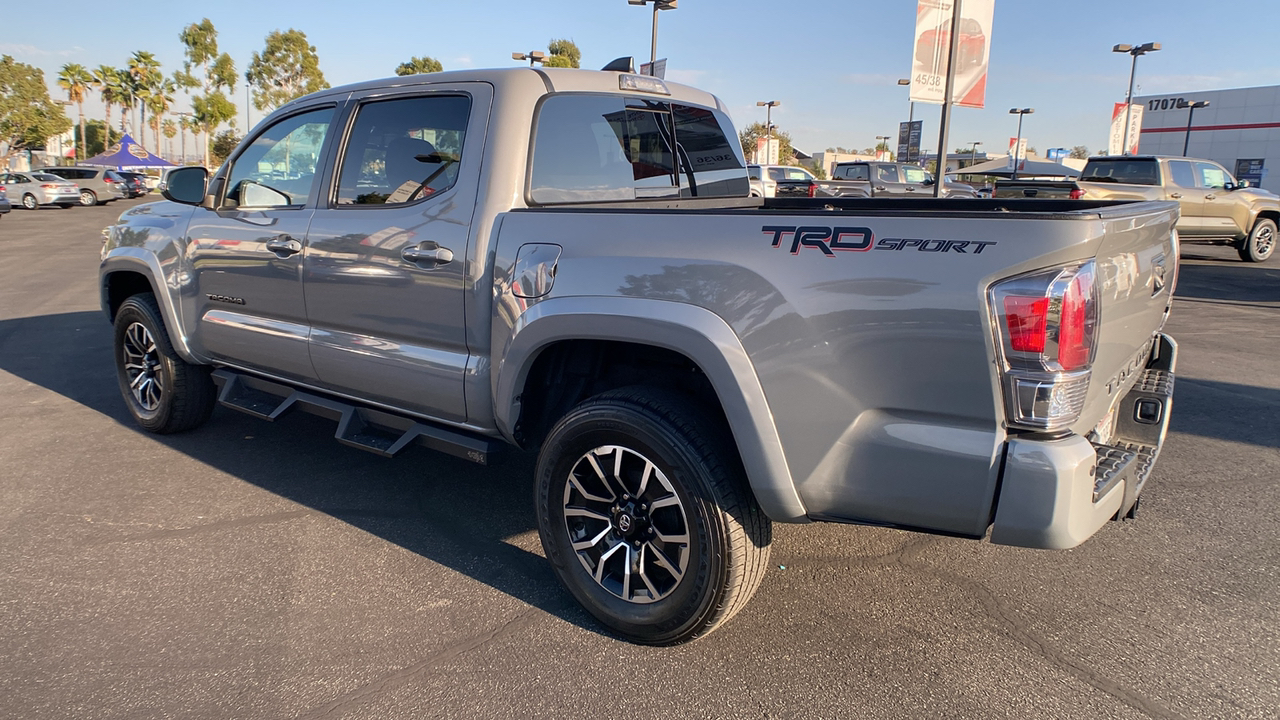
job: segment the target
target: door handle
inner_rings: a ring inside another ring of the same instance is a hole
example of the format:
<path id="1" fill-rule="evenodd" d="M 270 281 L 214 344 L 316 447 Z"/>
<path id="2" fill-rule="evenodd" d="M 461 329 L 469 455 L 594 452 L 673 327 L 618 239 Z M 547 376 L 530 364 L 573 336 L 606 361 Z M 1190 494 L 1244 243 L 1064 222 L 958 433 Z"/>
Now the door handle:
<path id="1" fill-rule="evenodd" d="M 913 186 L 907 186 L 906 188 L 905 186 L 905 191 L 910 192 L 914 192 L 916 188 Z"/>
<path id="2" fill-rule="evenodd" d="M 1215 195 L 1209 194 L 1211 195 L 1206 195 L 1204 199 L 1207 200 L 1213 200 L 1217 197 Z"/>
<path id="3" fill-rule="evenodd" d="M 435 266 L 446 264 L 452 261 L 454 256 L 450 249 L 440 247 L 434 243 L 423 243 L 417 246 L 404 247 L 401 254 L 403 259 L 408 262 L 422 265 L 423 264 Z"/>
<path id="4" fill-rule="evenodd" d="M 885 191 L 886 187 L 882 185 L 878 186 L 874 186 L 875 191 Z"/>
<path id="5" fill-rule="evenodd" d="M 266 248 L 272 252 L 282 257 L 286 257 L 301 252 L 303 248 L 301 243 L 287 235 L 282 235 L 268 240 L 265 244 Z"/>
<path id="6" fill-rule="evenodd" d="M 1169 193 L 1169 197 L 1176 199 L 1178 199 L 1182 198 L 1182 194 L 1177 192 Z"/>

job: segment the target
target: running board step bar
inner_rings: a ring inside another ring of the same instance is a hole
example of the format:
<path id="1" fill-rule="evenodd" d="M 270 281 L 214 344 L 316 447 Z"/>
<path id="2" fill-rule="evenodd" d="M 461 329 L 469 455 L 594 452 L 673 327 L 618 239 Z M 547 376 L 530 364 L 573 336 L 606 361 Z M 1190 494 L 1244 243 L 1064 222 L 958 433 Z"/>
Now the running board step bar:
<path id="1" fill-rule="evenodd" d="M 222 368 L 212 372 L 212 378 L 219 388 L 218 403 L 266 421 L 274 421 L 294 409 L 336 421 L 338 426 L 334 437 L 341 443 L 391 458 L 414 442 L 429 448 L 488 466 L 491 455 L 501 447 L 496 440 L 331 397 L 315 394 L 257 377 Z"/>

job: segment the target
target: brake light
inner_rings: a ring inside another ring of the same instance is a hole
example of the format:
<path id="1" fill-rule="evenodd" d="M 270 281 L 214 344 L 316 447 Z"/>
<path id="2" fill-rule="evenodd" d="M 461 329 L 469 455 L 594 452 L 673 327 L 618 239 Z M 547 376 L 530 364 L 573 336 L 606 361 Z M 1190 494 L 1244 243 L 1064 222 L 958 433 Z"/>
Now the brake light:
<path id="1" fill-rule="evenodd" d="M 45 183 L 40 186 L 41 188 L 46 189 L 57 189 L 58 185 L 50 183 Z"/>
<path id="2" fill-rule="evenodd" d="M 1043 353 L 1045 345 L 1049 302 L 1047 298 L 1033 298 L 1007 295 L 1004 299 L 1004 310 L 1012 347 L 1017 352 Z"/>
<path id="3" fill-rule="evenodd" d="M 1098 328 L 1098 299 L 1095 263 L 1091 260 L 1084 263 L 1054 268 L 1009 279 L 991 286 L 990 300 L 999 337 L 998 346 L 1004 379 L 1007 419 L 1010 427 L 1039 430 L 1061 430 L 1074 422 L 1082 411 L 1089 384 Z"/>
<path id="4" fill-rule="evenodd" d="M 812 182 L 808 184 L 807 196 L 811 198 L 816 196 L 817 184 Z"/>
<path id="5" fill-rule="evenodd" d="M 1084 189 L 1080 188 L 1075 188 L 1070 191 L 1069 198 L 1075 200 L 1081 199 L 1084 197 L 1085 193 Z"/>
<path id="6" fill-rule="evenodd" d="M 116 180 L 112 178 L 108 177 L 104 177 L 104 182 L 109 184 L 117 182 L 116 181 Z"/>

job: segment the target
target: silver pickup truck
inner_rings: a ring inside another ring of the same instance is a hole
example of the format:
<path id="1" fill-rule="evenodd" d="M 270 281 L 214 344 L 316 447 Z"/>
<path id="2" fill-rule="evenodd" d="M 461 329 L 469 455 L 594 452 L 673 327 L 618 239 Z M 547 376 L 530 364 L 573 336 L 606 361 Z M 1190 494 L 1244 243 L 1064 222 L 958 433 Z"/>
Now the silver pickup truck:
<path id="1" fill-rule="evenodd" d="M 1177 272 L 1177 205 L 1165 202 L 812 199 L 750 199 L 745 159 L 723 103 L 706 92 L 627 72 L 517 68 L 401 77 L 331 89 L 293 101 L 267 117 L 211 179 L 202 167 L 173 170 L 161 202 L 133 207 L 105 231 L 100 277 L 101 305 L 115 328 L 114 355 L 124 402 L 143 429 L 165 434 L 199 427 L 218 403 L 272 421 L 296 409 L 332 417 L 340 442 L 390 457 L 414 442 L 483 463 L 506 444 L 537 451 L 534 504 L 545 554 L 568 591 L 608 628 L 639 643 L 670 644 L 705 635 L 744 607 L 768 567 L 772 522 L 825 521 L 891 527 L 1032 548 L 1070 548 L 1135 509 L 1169 422 L 1176 344 L 1162 332 Z"/>

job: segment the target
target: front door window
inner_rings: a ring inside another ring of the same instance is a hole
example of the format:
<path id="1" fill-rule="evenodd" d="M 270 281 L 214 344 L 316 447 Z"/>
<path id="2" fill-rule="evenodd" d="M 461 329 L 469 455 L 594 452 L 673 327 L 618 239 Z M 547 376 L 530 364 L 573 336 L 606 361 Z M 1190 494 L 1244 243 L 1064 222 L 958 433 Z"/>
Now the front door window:
<path id="1" fill-rule="evenodd" d="M 278 208 L 303 207 L 313 200 L 317 163 L 335 109 L 330 107 L 299 114 L 280 121 L 263 132 L 238 156 L 228 175 L 227 187 L 223 208 Z"/>

